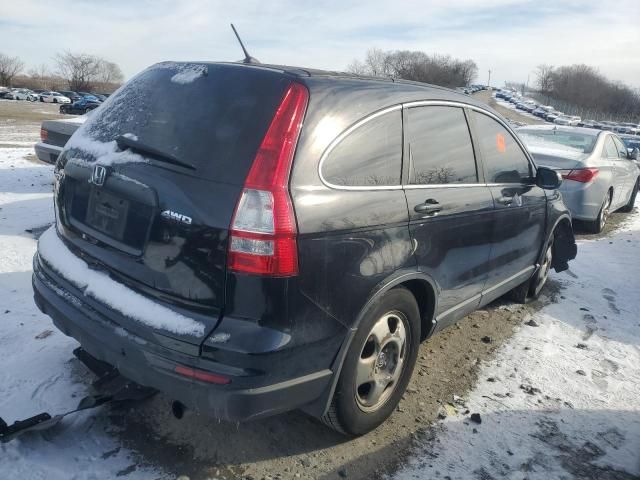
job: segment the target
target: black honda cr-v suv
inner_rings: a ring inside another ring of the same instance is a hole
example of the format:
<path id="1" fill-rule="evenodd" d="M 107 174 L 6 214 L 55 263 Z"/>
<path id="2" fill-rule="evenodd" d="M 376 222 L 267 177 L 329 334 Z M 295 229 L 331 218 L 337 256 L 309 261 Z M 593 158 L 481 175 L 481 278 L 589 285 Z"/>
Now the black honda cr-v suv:
<path id="1" fill-rule="evenodd" d="M 577 253 L 569 214 L 556 189 L 561 181 L 554 171 L 536 167 L 517 136 L 499 115 L 467 96 L 433 86 L 286 67 L 203 62 L 158 64 L 140 73 L 106 101 L 71 138 L 55 166 L 55 226 L 42 235 L 34 262 L 33 283 L 36 303 L 64 333 L 77 339 L 89 354 L 116 367 L 128 379 L 159 390 L 179 402 L 222 419 L 249 420 L 300 408 L 342 432 L 359 435 L 380 425 L 398 403 L 412 374 L 420 342 L 473 310 L 510 291 L 519 300 L 537 296 L 551 268 L 562 271 Z"/>

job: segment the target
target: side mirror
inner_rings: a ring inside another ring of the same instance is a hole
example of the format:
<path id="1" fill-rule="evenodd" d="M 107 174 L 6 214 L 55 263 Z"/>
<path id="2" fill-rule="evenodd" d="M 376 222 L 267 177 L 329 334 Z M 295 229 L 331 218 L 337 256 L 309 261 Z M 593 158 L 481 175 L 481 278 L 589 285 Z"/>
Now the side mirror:
<path id="1" fill-rule="evenodd" d="M 543 189 L 552 190 L 559 188 L 562 183 L 562 178 L 561 174 L 557 171 L 546 167 L 538 167 L 537 171 L 536 180 L 536 185 Z"/>
<path id="2" fill-rule="evenodd" d="M 631 160 L 639 160 L 640 158 L 640 150 L 636 147 L 629 151 L 628 154 L 628 158 Z"/>

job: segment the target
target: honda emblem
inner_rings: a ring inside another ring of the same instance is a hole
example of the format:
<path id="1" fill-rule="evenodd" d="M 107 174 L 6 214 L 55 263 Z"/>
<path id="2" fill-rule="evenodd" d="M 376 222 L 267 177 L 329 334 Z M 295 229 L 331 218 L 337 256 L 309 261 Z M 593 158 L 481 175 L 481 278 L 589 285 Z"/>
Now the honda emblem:
<path id="1" fill-rule="evenodd" d="M 104 166 L 100 165 L 95 165 L 89 182 L 97 186 L 101 186 L 104 184 L 107 174 L 107 170 Z"/>

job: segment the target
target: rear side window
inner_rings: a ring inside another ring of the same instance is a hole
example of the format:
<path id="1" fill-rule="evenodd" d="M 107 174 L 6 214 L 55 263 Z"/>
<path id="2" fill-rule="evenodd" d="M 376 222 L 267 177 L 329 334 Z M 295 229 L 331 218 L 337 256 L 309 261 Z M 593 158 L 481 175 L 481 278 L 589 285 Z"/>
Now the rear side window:
<path id="1" fill-rule="evenodd" d="M 613 141 L 613 137 L 608 135 L 605 141 L 605 147 L 603 151 L 603 156 L 609 158 L 618 158 L 618 154 L 617 149 Z"/>
<path id="2" fill-rule="evenodd" d="M 361 125 L 346 136 L 329 152 L 322 165 L 322 176 L 328 183 L 339 186 L 394 186 L 400 184 L 402 149 L 402 134 L 401 111 L 395 110 L 371 119 Z"/>
<path id="3" fill-rule="evenodd" d="M 487 174 L 487 183 L 519 183 L 531 181 L 532 176 L 532 167 L 525 154 L 510 132 L 498 122 L 487 115 L 474 111 L 472 113 L 478 137 L 477 140 L 480 147 Z"/>
<path id="4" fill-rule="evenodd" d="M 86 151 L 99 150 L 100 144 L 111 142 L 121 135 L 128 135 L 145 145 L 196 166 L 193 175 L 232 184 L 242 184 L 277 108 L 290 81 L 279 72 L 243 66 L 214 64 L 166 62 L 150 67 L 125 84 L 118 92 L 110 96 L 77 133 L 84 134 Z"/>
<path id="5" fill-rule="evenodd" d="M 411 108 L 407 112 L 408 122 L 407 132 L 410 148 L 410 164 L 409 183 L 418 185 L 437 184 L 474 183 L 478 180 L 473 148 L 466 119 L 462 108 L 441 106 L 427 106 L 423 107 Z"/>

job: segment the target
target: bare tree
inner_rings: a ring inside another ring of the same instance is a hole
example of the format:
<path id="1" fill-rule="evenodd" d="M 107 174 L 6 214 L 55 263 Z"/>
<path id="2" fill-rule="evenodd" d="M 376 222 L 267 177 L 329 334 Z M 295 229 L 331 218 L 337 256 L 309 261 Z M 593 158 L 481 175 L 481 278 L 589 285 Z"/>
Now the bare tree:
<path id="1" fill-rule="evenodd" d="M 116 63 L 105 60 L 101 60 L 100 65 L 99 71 L 97 76 L 97 80 L 104 84 L 118 84 L 123 82 L 124 76 L 120 68 Z"/>
<path id="2" fill-rule="evenodd" d="M 14 77 L 22 71 L 24 67 L 24 63 L 17 57 L 10 57 L 4 54 L 0 53 L 0 85 L 7 86 L 11 86 L 11 83 Z"/>
<path id="3" fill-rule="evenodd" d="M 52 83 L 52 77 L 48 67 L 46 64 L 41 64 L 37 66 L 30 69 L 28 73 L 34 83 L 38 85 L 37 89 L 38 88 L 50 89 L 53 88 Z"/>
<path id="4" fill-rule="evenodd" d="M 459 60 L 447 55 L 429 55 L 423 52 L 415 51 L 383 51 L 378 49 L 368 50 L 364 61 L 355 60 L 349 67 L 349 71 L 358 74 L 366 74 L 376 76 L 387 76 L 423 82 L 452 87 L 467 85 L 473 81 L 477 74 L 477 65 L 471 60 Z"/>
<path id="5" fill-rule="evenodd" d="M 55 57 L 58 74 L 67 81 L 70 89 L 76 91 L 91 91 L 98 84 L 102 87 L 115 85 L 121 83 L 125 77 L 118 65 L 102 58 L 94 55 L 83 53 L 74 53 L 68 51 L 59 54 Z"/>
<path id="6" fill-rule="evenodd" d="M 544 64 L 539 64 L 536 69 L 536 83 L 540 91 L 545 94 L 549 93 L 552 89 L 553 85 L 553 79 L 554 67 L 550 65 Z"/>

